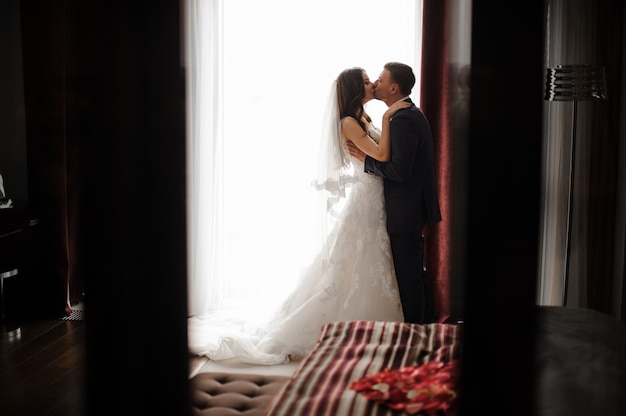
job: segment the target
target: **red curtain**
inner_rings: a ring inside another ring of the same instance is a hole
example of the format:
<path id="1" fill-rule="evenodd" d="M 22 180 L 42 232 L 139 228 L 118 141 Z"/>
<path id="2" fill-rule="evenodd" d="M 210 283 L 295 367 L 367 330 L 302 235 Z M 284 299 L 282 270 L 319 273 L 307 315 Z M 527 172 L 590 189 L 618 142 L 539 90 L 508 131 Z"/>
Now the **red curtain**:
<path id="1" fill-rule="evenodd" d="M 420 106 L 429 120 L 434 138 L 436 176 L 438 181 L 440 206 L 442 215 L 442 222 L 425 228 L 425 265 L 429 278 L 433 280 L 433 286 L 435 291 L 436 313 L 438 322 L 455 321 L 462 319 L 463 301 L 463 252 L 459 242 L 463 240 L 464 220 L 462 213 L 464 202 L 462 181 L 464 177 L 463 169 L 465 134 L 466 107 L 457 87 L 461 76 L 467 68 L 451 63 L 449 59 L 451 44 L 449 28 L 453 17 L 451 1 L 431 1 L 425 0 L 423 8 L 423 28 Z"/>

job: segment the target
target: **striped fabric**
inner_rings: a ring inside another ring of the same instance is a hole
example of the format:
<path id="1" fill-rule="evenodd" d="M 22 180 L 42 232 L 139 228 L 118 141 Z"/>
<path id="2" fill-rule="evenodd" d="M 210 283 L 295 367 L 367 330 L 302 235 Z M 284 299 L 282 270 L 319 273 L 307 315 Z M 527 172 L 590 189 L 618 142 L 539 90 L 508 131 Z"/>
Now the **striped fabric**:
<path id="1" fill-rule="evenodd" d="M 370 401 L 350 388 L 351 383 L 367 375 L 376 373 L 386 368 L 393 369 L 414 365 L 419 365 L 433 360 L 447 362 L 460 358 L 460 348 L 461 326 L 449 324 L 432 324 L 422 325 L 393 322 L 363 321 L 341 321 L 324 325 L 313 350 L 305 357 L 287 385 L 275 398 L 266 416 L 308 416 L 395 415 L 399 414 L 383 406 Z"/>

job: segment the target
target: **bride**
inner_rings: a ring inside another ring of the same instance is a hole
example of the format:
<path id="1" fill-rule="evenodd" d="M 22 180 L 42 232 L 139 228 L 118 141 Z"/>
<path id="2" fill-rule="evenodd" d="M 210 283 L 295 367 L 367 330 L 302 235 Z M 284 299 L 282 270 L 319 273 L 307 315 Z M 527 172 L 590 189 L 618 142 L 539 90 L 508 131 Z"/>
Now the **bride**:
<path id="1" fill-rule="evenodd" d="M 374 98 L 373 85 L 364 69 L 356 67 L 343 70 L 337 78 L 331 91 L 325 122 L 326 130 L 323 135 L 318 172 L 314 185 L 323 194 L 327 219 L 323 224 L 328 230 L 324 243 L 313 260 L 303 271 L 294 289 L 266 323 L 254 330 L 241 326 L 235 329 L 220 323 L 218 317 L 206 316 L 189 318 L 189 344 L 191 353 L 206 356 L 214 361 L 237 357 L 247 363 L 271 365 L 301 359 L 312 349 L 322 326 L 327 322 L 354 320 L 403 321 L 402 309 L 394 272 L 389 239 L 386 229 L 382 178 L 364 173 L 363 163 L 348 154 L 346 141 L 350 140 L 365 153 L 378 160 L 386 161 L 390 158 L 389 119 L 394 112 L 409 105 L 402 101 L 391 106 L 383 115 L 382 130 L 377 129 L 364 109 L 364 104 Z"/>

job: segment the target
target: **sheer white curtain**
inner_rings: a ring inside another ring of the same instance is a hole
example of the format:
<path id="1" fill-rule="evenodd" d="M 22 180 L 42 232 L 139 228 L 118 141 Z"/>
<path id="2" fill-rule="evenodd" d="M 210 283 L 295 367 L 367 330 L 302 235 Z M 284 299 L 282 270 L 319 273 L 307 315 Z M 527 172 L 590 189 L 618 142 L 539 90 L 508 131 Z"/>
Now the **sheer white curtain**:
<path id="1" fill-rule="evenodd" d="M 387 61 L 402 61 L 412 66 L 418 77 L 421 64 L 421 1 L 399 0 L 390 3 L 384 0 L 321 0 L 313 2 L 294 2 L 290 0 L 188 0 L 186 4 L 186 62 L 188 87 L 189 295 L 190 315 L 201 315 L 220 310 L 254 310 L 258 317 L 274 309 L 298 279 L 300 271 L 311 259 L 317 247 L 315 212 L 317 195 L 309 185 L 314 176 L 327 92 L 332 82 L 342 69 L 354 66 L 363 67 L 374 81 Z M 372 101 L 366 108 L 379 126 L 384 104 Z M 412 98 L 419 103 L 417 86 Z"/>
<path id="2" fill-rule="evenodd" d="M 223 215 L 224 211 L 223 196 L 223 108 L 222 67 L 223 53 L 222 18 L 223 0 L 209 1 L 186 1 L 185 65 L 187 72 L 187 170 L 189 271 L 188 278 L 189 289 L 188 302 L 191 316 L 222 306 L 224 285 L 223 270 Z"/>

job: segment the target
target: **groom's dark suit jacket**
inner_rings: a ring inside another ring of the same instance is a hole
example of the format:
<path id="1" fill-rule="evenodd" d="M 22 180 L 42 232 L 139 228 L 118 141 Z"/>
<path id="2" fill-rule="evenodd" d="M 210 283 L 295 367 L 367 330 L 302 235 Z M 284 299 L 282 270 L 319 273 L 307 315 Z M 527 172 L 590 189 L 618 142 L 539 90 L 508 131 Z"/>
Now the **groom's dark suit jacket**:
<path id="1" fill-rule="evenodd" d="M 405 109 L 398 110 L 392 117 L 390 121 L 391 159 L 387 162 L 380 162 L 368 156 L 365 160 L 365 171 L 384 178 L 384 194 L 387 217 L 387 227 L 389 234 L 396 234 L 419 231 L 426 223 L 435 223 L 441 221 L 441 216 L 434 170 L 434 157 L 432 133 L 428 122 L 422 111 L 409 100 L 413 105 Z"/>

